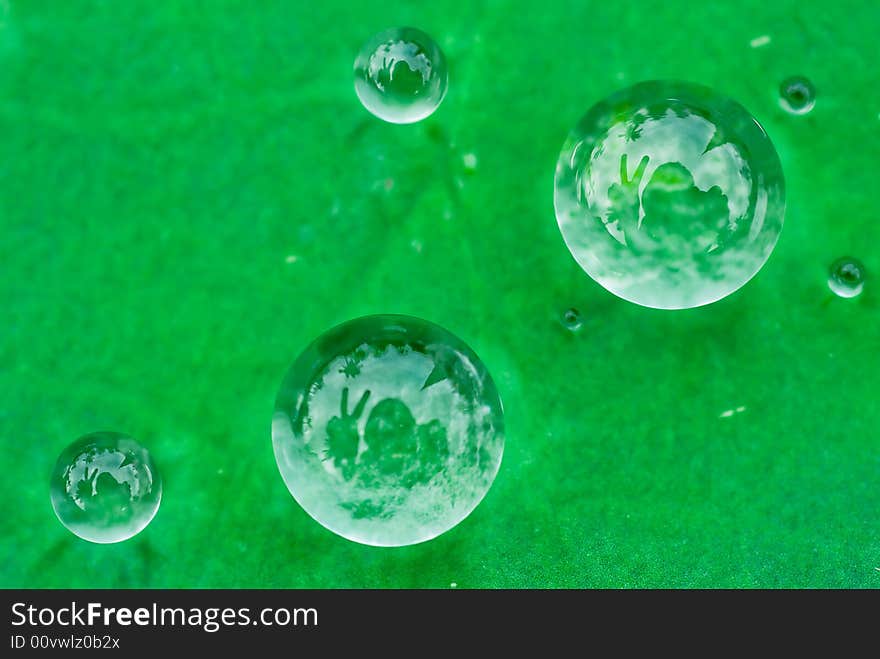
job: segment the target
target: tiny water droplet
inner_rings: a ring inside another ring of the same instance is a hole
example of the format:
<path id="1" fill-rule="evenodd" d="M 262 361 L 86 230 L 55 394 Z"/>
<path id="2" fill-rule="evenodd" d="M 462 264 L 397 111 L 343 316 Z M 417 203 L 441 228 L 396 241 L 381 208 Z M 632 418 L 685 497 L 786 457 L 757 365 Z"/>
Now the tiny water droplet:
<path id="1" fill-rule="evenodd" d="M 579 330 L 583 323 L 581 313 L 575 308 L 569 308 L 562 313 L 561 320 L 562 323 L 565 328 L 573 332 Z"/>
<path id="2" fill-rule="evenodd" d="M 830 267 L 828 281 L 829 288 L 838 296 L 846 298 L 855 297 L 862 292 L 866 275 L 865 267 L 856 259 L 849 257 L 837 259 Z"/>
<path id="3" fill-rule="evenodd" d="M 805 77 L 801 76 L 794 76 L 788 78 L 781 83 L 780 88 L 780 104 L 783 109 L 792 114 L 805 114 L 811 111 L 815 105 L 816 91 L 811 81 Z"/>

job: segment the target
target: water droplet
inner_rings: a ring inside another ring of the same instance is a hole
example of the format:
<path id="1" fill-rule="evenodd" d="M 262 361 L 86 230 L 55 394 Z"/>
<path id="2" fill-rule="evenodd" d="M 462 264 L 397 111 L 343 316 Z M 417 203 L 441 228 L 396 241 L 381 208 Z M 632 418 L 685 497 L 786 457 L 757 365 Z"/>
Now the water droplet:
<path id="1" fill-rule="evenodd" d="M 783 109 L 792 114 L 800 115 L 810 112 L 813 108 L 815 104 L 816 93 L 813 85 L 810 80 L 802 76 L 793 76 L 783 81 L 780 86 L 780 104 Z"/>
<path id="2" fill-rule="evenodd" d="M 388 122 L 401 124 L 417 122 L 433 113 L 443 100 L 447 89 L 448 73 L 445 57 L 437 43 L 428 35 L 418 29 L 405 27 L 386 30 L 372 37 L 360 50 L 354 64 L 355 90 L 363 106 L 374 115 Z"/>
<path id="3" fill-rule="evenodd" d="M 620 91 L 591 108 L 567 138 L 558 159 L 555 180 L 555 207 L 557 220 L 568 249 L 584 270 L 597 282 L 621 298 L 648 307 L 674 310 L 699 306 L 724 298 L 747 283 L 768 260 L 783 226 L 785 199 L 783 174 L 777 153 L 763 129 L 741 105 L 703 86 L 680 82 L 655 81 L 641 83 Z"/>
<path id="4" fill-rule="evenodd" d="M 147 450 L 132 438 L 117 432 L 97 432 L 82 437 L 67 447 L 58 458 L 51 477 L 50 486 L 51 501 L 57 517 L 66 528 L 79 537 L 95 543 L 111 543 L 123 541 L 137 534 L 149 524 L 159 508 L 162 490 L 162 480 Z"/>
<path id="5" fill-rule="evenodd" d="M 562 325 L 567 329 L 573 332 L 579 330 L 582 326 L 582 318 L 580 312 L 574 308 L 569 308 L 562 313 L 561 318 Z"/>
<path id="6" fill-rule="evenodd" d="M 835 261 L 829 269 L 828 286 L 837 295 L 844 298 L 851 298 L 857 296 L 862 292 L 866 275 L 865 267 L 857 259 L 846 257 Z"/>
<path id="7" fill-rule="evenodd" d="M 400 546 L 426 541 L 454 527 L 480 503 L 496 476 L 503 452 L 503 412 L 498 392 L 482 361 L 462 341 L 444 329 L 420 319 L 404 316 L 373 316 L 352 320 L 325 333 L 309 346 L 289 369 L 278 393 L 272 427 L 273 444 L 278 468 L 291 494 L 312 517 L 328 529 L 350 540 L 377 546 Z"/>

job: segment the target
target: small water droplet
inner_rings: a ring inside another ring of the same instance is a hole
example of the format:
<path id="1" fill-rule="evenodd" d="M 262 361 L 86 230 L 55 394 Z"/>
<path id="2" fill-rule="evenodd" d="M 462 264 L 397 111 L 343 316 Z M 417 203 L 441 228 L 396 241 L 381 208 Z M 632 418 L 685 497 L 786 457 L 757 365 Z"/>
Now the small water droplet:
<path id="1" fill-rule="evenodd" d="M 91 433 L 75 441 L 61 453 L 51 476 L 50 491 L 52 505 L 58 518 L 67 529 L 84 540 L 101 544 L 121 542 L 141 532 L 155 516 L 160 504 L 162 489 L 162 479 L 148 451 L 134 439 L 121 433 L 106 431 Z"/>
<path id="2" fill-rule="evenodd" d="M 828 281 L 829 288 L 838 296 L 846 298 L 855 297 L 862 292 L 866 275 L 865 268 L 861 262 L 851 257 L 845 257 L 837 260 L 830 266 Z"/>
<path id="3" fill-rule="evenodd" d="M 569 308 L 562 313 L 561 320 L 562 323 L 565 328 L 573 332 L 579 330 L 583 323 L 581 313 L 575 308 Z"/>
<path id="4" fill-rule="evenodd" d="M 792 114 L 805 114 L 811 111 L 815 105 L 816 95 L 816 91 L 811 81 L 805 77 L 801 76 L 794 76 L 788 78 L 781 83 L 780 88 L 780 104 L 783 109 Z"/>

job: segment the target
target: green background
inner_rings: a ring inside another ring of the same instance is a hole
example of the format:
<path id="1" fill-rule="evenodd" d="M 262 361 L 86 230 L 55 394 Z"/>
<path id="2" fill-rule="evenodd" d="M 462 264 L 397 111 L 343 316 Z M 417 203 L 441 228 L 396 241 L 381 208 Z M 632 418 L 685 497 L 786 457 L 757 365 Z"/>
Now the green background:
<path id="1" fill-rule="evenodd" d="M 880 273 L 877 191 L 880 91 L 876 62 L 880 4 L 869 2 L 397 2 L 0 0 L 0 442 L 0 533 L 0 587 L 624 587 L 880 587 L 879 295 L 871 280 L 857 299 L 836 299 L 826 287 L 828 263 L 850 253 Z M 473 347 L 493 374 L 506 406 L 507 444 L 501 471 L 484 502 L 459 526 L 427 544 L 395 549 L 364 547 L 337 537 L 309 518 L 289 495 L 275 467 L 269 429 L 275 393 L 288 364 L 320 332 L 351 317 L 378 312 L 414 314 L 444 325 Z M 562 140 L 590 105 L 618 88 L 650 78 L 680 78 L 710 85 L 740 101 L 763 123 L 779 152 L 787 178 L 788 208 L 782 237 L 766 268 L 742 290 L 709 307 L 673 313 L 638 308 L 605 292 L 578 268 L 558 234 L 552 206 L 553 171 Z M 129 432 L 150 448 L 165 477 L 164 501 L 151 526 L 129 542 L 102 547 L 79 540 L 59 525 L 49 504 L 48 477 L 58 453 L 76 437 L 101 428 Z M 434 35 L 450 61 L 450 92 L 438 111 L 422 124 L 395 127 L 374 119 L 356 101 L 350 70 L 359 45 L 378 30 L 407 23 Z M 819 90 L 816 108 L 806 116 L 788 116 L 778 105 L 778 82 L 792 73 L 807 75 Z M 580 332 L 563 330 L 558 316 L 573 305 L 585 315 Z M 478 158 L 474 172 L 463 166 L 466 153 Z M 749 42 L 764 34 L 772 40 L 754 49 Z"/>

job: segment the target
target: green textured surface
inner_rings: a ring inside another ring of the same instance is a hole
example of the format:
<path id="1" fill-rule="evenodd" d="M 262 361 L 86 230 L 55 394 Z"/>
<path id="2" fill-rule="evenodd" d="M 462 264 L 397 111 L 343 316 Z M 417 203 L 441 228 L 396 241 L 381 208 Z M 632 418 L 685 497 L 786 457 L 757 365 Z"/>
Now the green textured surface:
<path id="1" fill-rule="evenodd" d="M 4 513 L 0 518 L 0 587 L 268 587 L 785 586 L 880 587 L 879 293 L 872 283 L 854 300 L 834 299 L 826 287 L 827 264 L 849 252 L 880 273 L 876 178 L 880 109 L 875 63 L 880 6 L 874 2 L 581 3 L 353 3 L 245 2 L 0 0 L 0 309 L 0 472 Z M 485 360 L 506 405 L 507 446 L 500 474 L 484 502 L 459 527 L 429 543 L 400 549 L 369 548 L 338 538 L 311 520 L 290 497 L 275 467 L 269 431 L 275 392 L 289 363 L 322 330 L 351 317 L 379 311 L 420 315 L 454 331 Z M 553 167 L 566 133 L 593 102 L 623 86 L 649 78 L 683 78 L 710 85 L 740 101 L 765 125 L 779 152 L 787 178 L 788 212 L 779 246 L 762 272 L 740 292 L 710 307 L 680 312 L 650 311 L 616 299 L 590 280 L 570 257 L 556 227 L 552 203 Z M 121 545 L 95 546 L 77 539 L 56 521 L 49 502 L 48 477 L 57 455 L 75 437 L 101 428 L 128 432 L 150 448 L 165 478 L 164 501 L 154 522 L 138 537 Z M 373 32 L 398 24 L 414 24 L 435 36 L 450 60 L 450 92 L 435 116 L 415 126 L 382 125 L 357 104 L 350 71 L 357 48 Z M 814 111 L 804 116 L 788 116 L 777 106 L 778 83 L 793 73 L 809 76 L 820 94 Z M 573 335 L 559 326 L 558 315 L 572 305 L 584 312 L 584 327 Z M 771 43 L 752 49 L 749 42 L 763 34 Z M 469 152 L 478 158 L 474 172 L 463 166 Z"/>

